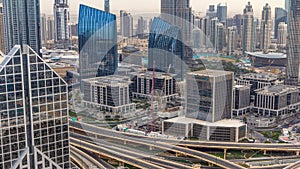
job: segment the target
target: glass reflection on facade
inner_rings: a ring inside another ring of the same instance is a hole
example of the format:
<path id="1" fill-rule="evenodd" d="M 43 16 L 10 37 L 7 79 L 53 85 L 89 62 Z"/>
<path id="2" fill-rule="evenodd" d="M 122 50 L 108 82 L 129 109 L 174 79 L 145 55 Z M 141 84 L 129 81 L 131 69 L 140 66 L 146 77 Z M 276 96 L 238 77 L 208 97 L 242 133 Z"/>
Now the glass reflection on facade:
<path id="1" fill-rule="evenodd" d="M 1 134 L 0 149 L 0 168 L 18 168 L 22 169 L 33 168 L 70 168 L 69 143 L 68 108 L 67 84 L 54 72 L 29 46 L 23 45 L 24 51 L 19 46 L 15 46 L 4 59 L 0 65 L 0 130 Z"/>
<path id="2" fill-rule="evenodd" d="M 80 5 L 79 18 L 78 27 L 79 43 L 79 47 L 80 55 L 79 62 L 80 66 L 79 71 L 81 78 L 81 80 L 91 78 L 110 75 L 114 74 L 118 64 L 117 43 L 117 36 L 116 15 L 109 13 L 90 7 L 84 5 Z"/>
<path id="3" fill-rule="evenodd" d="M 155 60 L 155 69 L 160 71 L 167 72 L 171 64 L 170 73 L 176 74 L 182 77 L 183 73 L 183 63 L 184 51 L 183 47 L 181 31 L 178 27 L 171 24 L 159 18 L 154 18 L 151 28 L 150 32 L 149 41 L 149 54 L 148 69 L 152 69 L 154 65 Z"/>

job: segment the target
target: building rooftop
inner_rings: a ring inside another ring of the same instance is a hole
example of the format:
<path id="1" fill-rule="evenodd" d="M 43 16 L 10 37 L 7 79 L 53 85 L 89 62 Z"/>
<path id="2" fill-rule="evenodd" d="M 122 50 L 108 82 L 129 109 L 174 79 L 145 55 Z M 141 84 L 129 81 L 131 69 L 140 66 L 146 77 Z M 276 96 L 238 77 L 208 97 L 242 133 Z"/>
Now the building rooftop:
<path id="1" fill-rule="evenodd" d="M 287 55 L 283 53 L 277 53 L 273 52 L 271 53 L 255 52 L 246 52 L 247 55 L 248 53 L 248 55 L 260 58 L 271 59 L 286 59 L 287 57 Z"/>
<path id="2" fill-rule="evenodd" d="M 176 123 L 187 124 L 191 124 L 189 123 L 204 125 L 212 127 L 240 127 L 245 125 L 242 121 L 233 119 L 224 119 L 213 123 L 196 119 L 189 118 L 183 117 L 185 116 L 181 116 L 179 117 L 174 118 L 170 119 L 164 121 L 169 122 Z"/>
<path id="3" fill-rule="evenodd" d="M 261 89 L 255 90 L 259 93 L 264 94 L 281 94 L 286 93 L 291 91 L 295 91 L 298 90 L 299 92 L 299 88 L 294 86 L 282 85 L 275 85 L 273 86 L 268 86 Z"/>
<path id="4" fill-rule="evenodd" d="M 208 69 L 204 70 L 198 71 L 188 73 L 189 75 L 200 76 L 204 76 L 215 77 L 229 75 L 233 74 L 233 72 L 218 70 L 213 70 Z"/>
<path id="5" fill-rule="evenodd" d="M 162 72 L 155 72 L 154 75 L 155 78 L 162 78 L 160 79 L 168 78 L 172 78 L 176 76 L 175 74 L 170 74 L 169 72 L 169 74 Z M 142 77 L 140 76 L 151 77 L 152 79 L 153 73 L 152 71 L 141 71 L 139 72 L 133 72 L 130 74 L 137 76 Z"/>
<path id="6" fill-rule="evenodd" d="M 115 86 L 128 85 L 132 82 L 129 77 L 125 76 L 114 75 L 110 75 L 110 76 L 99 77 L 82 80 L 85 82 L 99 85 Z"/>
<path id="7" fill-rule="evenodd" d="M 278 78 L 278 76 L 274 74 L 258 73 L 248 73 L 250 74 L 245 74 L 239 77 L 243 79 L 245 79 L 246 77 L 246 79 L 261 80 L 277 80 Z"/>

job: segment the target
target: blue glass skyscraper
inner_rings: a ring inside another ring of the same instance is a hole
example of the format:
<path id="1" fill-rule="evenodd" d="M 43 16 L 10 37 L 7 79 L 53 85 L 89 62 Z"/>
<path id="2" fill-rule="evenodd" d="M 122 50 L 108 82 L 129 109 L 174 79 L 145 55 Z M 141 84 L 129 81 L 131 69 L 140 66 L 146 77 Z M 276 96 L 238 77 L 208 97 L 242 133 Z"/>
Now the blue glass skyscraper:
<path id="1" fill-rule="evenodd" d="M 40 24 L 40 0 L 3 0 L 4 13 L 5 19 L 5 27 L 6 49 L 7 54 L 15 45 L 21 45 L 25 44 L 30 46 L 35 52 L 39 53 L 41 48 Z"/>
<path id="2" fill-rule="evenodd" d="M 84 5 L 80 5 L 78 26 L 79 46 L 80 55 L 79 60 L 80 67 L 79 70 L 81 80 L 94 77 L 105 76 L 114 74 L 118 64 L 117 43 L 117 34 L 116 15 L 109 13 L 90 7 Z"/>
<path id="3" fill-rule="evenodd" d="M 171 64 L 171 72 L 169 73 L 174 73 L 180 76 L 184 75 L 183 74 L 183 68 L 184 50 L 182 40 L 182 36 L 180 28 L 169 23 L 161 19 L 156 17 L 153 21 L 151 27 L 149 39 L 149 54 L 148 69 L 152 69 L 154 65 L 155 60 L 155 69 L 161 71 L 166 72 Z"/>

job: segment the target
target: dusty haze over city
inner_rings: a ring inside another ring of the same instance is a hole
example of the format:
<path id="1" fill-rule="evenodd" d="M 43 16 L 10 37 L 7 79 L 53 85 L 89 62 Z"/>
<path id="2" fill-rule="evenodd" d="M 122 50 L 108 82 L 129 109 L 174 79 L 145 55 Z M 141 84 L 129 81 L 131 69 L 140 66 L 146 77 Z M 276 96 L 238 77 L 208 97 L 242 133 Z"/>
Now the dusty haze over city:
<path id="1" fill-rule="evenodd" d="M 160 13 L 160 0 L 110 0 L 111 6 L 111 12 L 118 14 L 120 9 L 126 10 L 134 14 L 145 13 Z M 238 13 L 242 13 L 245 6 L 249 0 L 208 0 L 210 1 L 204 0 L 191 0 L 191 5 L 193 10 L 197 12 L 202 12 L 201 15 L 204 15 L 210 4 L 216 5 L 219 3 L 227 3 L 228 7 L 228 16 L 230 16 Z M 252 0 L 251 2 L 253 6 L 256 18 L 261 16 L 262 9 L 266 2 L 271 5 L 273 15 L 275 10 L 273 9 L 276 7 L 284 7 L 284 0 Z M 69 0 L 70 6 L 70 11 L 71 15 L 78 15 L 79 4 L 84 4 L 92 6 L 96 8 L 103 9 L 104 0 Z M 41 7 L 42 13 L 51 14 L 53 13 L 53 8 L 54 0 L 41 0 Z"/>

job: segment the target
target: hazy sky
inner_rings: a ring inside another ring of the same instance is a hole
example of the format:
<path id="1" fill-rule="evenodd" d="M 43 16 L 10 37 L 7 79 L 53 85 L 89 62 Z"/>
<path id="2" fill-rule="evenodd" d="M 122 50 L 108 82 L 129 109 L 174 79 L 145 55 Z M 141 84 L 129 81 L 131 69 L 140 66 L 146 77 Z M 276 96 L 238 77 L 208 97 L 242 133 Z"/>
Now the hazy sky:
<path id="1" fill-rule="evenodd" d="M 122 9 L 126 10 L 132 13 L 158 13 L 160 10 L 160 0 L 111 0 L 111 13 L 118 13 L 119 10 Z M 228 7 L 228 13 L 229 17 L 236 13 L 242 13 L 243 9 L 249 0 L 191 0 L 192 9 L 198 12 L 205 12 L 208 7 L 208 5 L 213 4 L 217 5 L 219 3 L 227 3 Z M 103 9 L 104 0 L 69 0 L 70 5 L 70 9 L 71 15 L 77 15 L 78 13 L 79 4 L 85 4 L 99 9 Z M 274 7 L 284 7 L 284 0 L 252 0 L 251 3 L 253 4 L 256 17 L 258 17 L 261 15 L 262 7 L 267 3 L 271 4 L 272 10 L 272 14 L 274 17 Z M 42 13 L 53 14 L 53 6 L 54 0 L 40 0 L 42 8 L 41 7 Z"/>

